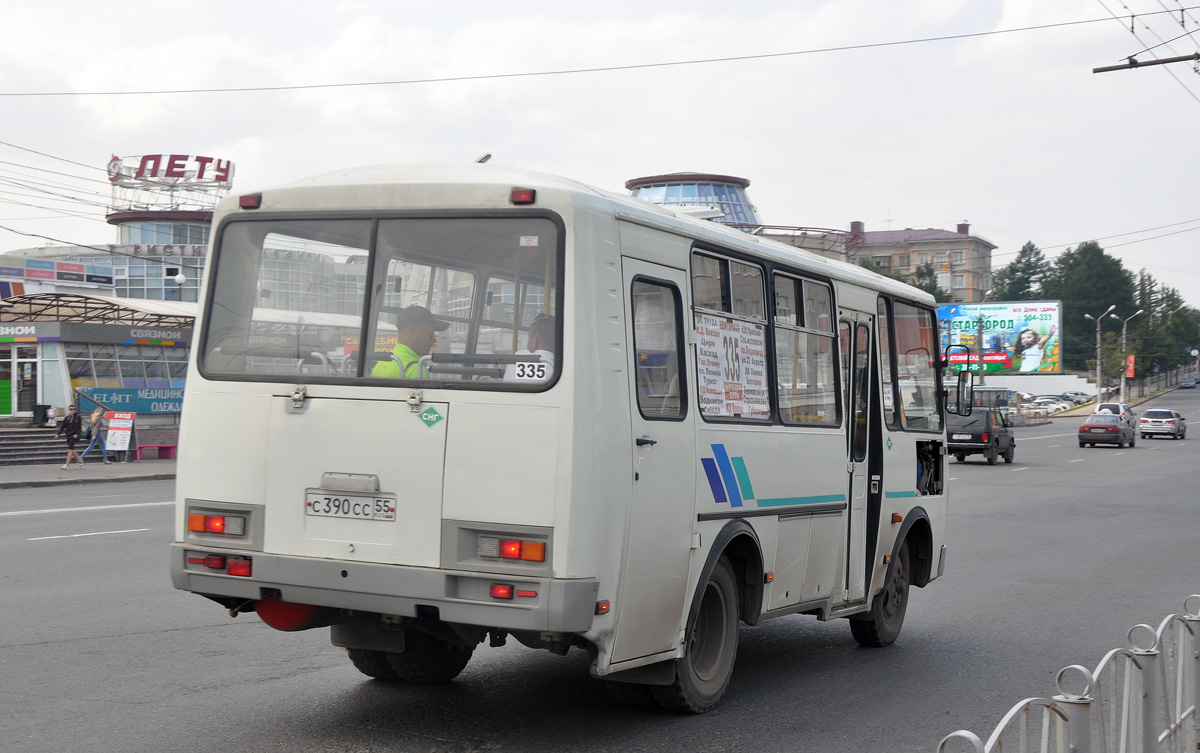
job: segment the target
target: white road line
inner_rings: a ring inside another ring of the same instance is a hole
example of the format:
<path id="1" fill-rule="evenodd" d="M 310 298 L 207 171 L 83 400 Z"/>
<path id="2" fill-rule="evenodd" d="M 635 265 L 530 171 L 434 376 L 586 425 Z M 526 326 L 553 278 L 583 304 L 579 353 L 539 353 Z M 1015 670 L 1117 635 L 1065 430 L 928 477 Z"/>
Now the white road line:
<path id="1" fill-rule="evenodd" d="M 16 511 L 0 512 L 0 516 L 32 515 L 53 513 L 87 511 L 120 509 L 144 507 L 174 505 L 173 501 L 161 502 L 136 503 L 93 506 L 81 507 L 48 509 L 40 510 L 22 510 Z"/>
<path id="2" fill-rule="evenodd" d="M 1116 452 L 1115 455 L 1119 455 L 1126 454 L 1125 452 Z"/>
<path id="3" fill-rule="evenodd" d="M 1075 462 L 1083 462 L 1083 458 L 1079 459 L 1071 460 L 1070 462 L 1074 463 Z"/>
<path id="4" fill-rule="evenodd" d="M 1053 448 L 1061 446 L 1062 445 L 1055 444 L 1057 445 L 1050 445 L 1049 448 Z"/>
<path id="5" fill-rule="evenodd" d="M 142 528 L 138 529 L 131 529 L 111 531 L 96 532 L 67 535 L 52 536 L 36 537 L 27 539 L 27 541 L 31 541 L 57 539 L 104 535 L 137 532 L 142 532 L 152 530 L 148 528 Z"/>
<path id="6" fill-rule="evenodd" d="M 1018 467 L 1020 468 L 1015 468 L 1011 470 L 1015 472 L 1018 471 L 1022 471 L 1027 470 L 1030 468 L 1028 467 Z"/>

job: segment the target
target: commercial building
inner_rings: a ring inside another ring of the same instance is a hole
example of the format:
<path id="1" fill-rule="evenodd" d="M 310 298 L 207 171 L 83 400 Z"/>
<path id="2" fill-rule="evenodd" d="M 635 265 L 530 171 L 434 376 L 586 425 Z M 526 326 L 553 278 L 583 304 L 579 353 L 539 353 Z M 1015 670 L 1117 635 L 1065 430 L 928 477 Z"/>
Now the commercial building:
<path id="1" fill-rule="evenodd" d="M 112 158 L 107 166 L 113 198 L 105 219 L 115 228 L 115 242 L 101 245 L 61 245 L 8 251 L 0 257 L 0 416 L 34 417 L 38 406 L 63 407 L 71 401 L 73 389 L 105 401 L 110 407 L 166 417 L 178 413 L 214 206 L 232 187 L 233 163 L 203 156 L 170 154 Z"/>

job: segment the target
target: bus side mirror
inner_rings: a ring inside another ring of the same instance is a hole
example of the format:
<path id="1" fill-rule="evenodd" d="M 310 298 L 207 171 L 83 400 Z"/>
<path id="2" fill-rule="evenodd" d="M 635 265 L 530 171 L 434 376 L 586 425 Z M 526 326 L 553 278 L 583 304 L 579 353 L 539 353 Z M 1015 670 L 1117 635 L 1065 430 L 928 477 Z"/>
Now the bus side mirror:
<path id="1" fill-rule="evenodd" d="M 956 393 L 955 410 L 954 412 L 962 416 L 968 416 L 972 414 L 973 398 L 973 373 L 964 370 L 958 373 L 958 381 Z"/>

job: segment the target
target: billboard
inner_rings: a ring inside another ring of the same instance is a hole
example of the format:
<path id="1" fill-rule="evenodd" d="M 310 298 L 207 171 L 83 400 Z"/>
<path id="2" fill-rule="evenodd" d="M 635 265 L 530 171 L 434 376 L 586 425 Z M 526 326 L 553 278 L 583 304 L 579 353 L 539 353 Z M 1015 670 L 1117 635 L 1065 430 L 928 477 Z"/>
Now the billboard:
<path id="1" fill-rule="evenodd" d="M 1061 301 L 1019 301 L 1014 302 L 990 302 L 978 304 L 945 304 L 938 307 L 939 330 L 942 350 L 951 345 L 964 346 L 970 350 L 969 355 L 959 350 L 950 354 L 951 371 L 979 371 L 980 335 L 982 330 L 983 370 L 988 373 L 1061 373 Z"/>

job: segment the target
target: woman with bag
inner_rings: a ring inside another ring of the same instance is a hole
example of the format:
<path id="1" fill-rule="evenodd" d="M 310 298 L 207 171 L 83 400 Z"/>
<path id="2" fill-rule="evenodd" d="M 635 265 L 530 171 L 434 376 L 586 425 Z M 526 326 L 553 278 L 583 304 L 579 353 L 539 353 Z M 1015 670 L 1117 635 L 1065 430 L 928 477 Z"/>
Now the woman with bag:
<path id="1" fill-rule="evenodd" d="M 90 443 L 80 456 L 81 461 L 98 443 L 101 449 L 104 464 L 111 464 L 111 461 L 108 459 L 103 434 L 103 424 L 105 409 L 102 407 L 97 407 L 91 414 L 89 426 L 85 434 L 85 438 L 90 434 Z"/>

